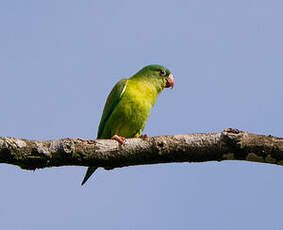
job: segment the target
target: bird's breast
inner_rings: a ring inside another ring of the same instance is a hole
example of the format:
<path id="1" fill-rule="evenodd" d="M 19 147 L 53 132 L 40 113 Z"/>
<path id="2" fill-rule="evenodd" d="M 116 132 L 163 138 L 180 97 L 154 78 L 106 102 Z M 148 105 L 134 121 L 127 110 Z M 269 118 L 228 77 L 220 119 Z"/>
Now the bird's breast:
<path id="1" fill-rule="evenodd" d="M 138 87 L 135 85 L 133 88 L 130 84 L 125 91 L 122 99 L 119 104 L 119 109 L 117 109 L 115 117 L 121 122 L 117 128 L 116 132 L 127 137 L 131 137 L 138 136 L 144 128 L 148 118 L 150 114 L 150 111 L 154 103 L 154 102 L 149 96 L 150 92 L 144 88 Z"/>

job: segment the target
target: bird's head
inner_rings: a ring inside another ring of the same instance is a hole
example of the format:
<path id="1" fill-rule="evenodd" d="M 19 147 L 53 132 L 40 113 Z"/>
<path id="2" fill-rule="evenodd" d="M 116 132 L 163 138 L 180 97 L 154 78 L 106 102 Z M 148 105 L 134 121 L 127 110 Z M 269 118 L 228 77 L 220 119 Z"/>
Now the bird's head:
<path id="1" fill-rule="evenodd" d="M 165 67 L 160 65 L 148 65 L 138 72 L 134 77 L 141 78 L 143 78 L 153 83 L 156 87 L 160 88 L 160 92 L 161 91 L 165 88 L 173 88 L 175 83 L 174 80 L 173 74 Z"/>

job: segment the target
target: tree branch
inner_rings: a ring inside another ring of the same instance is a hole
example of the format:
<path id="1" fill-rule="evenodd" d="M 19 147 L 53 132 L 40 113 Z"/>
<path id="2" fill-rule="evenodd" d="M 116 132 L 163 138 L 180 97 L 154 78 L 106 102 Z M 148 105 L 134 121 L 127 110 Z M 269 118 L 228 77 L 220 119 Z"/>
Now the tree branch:
<path id="1" fill-rule="evenodd" d="M 110 169 L 120 167 L 149 164 L 180 162 L 198 162 L 211 161 L 234 160 L 240 160 L 269 163 L 274 164 L 283 165 L 283 138 L 253 134 L 233 129 L 226 129 L 219 133 L 164 136 L 152 137 L 143 139 L 137 138 L 127 139 L 126 144 L 120 145 L 117 141 L 111 140 L 95 140 L 67 139 L 43 141 L 10 138 L 0 137 L 0 163 L 5 163 L 19 166 L 24 169 L 29 169 L 33 170 L 39 168 L 73 165 L 82 166 L 95 166 Z"/>

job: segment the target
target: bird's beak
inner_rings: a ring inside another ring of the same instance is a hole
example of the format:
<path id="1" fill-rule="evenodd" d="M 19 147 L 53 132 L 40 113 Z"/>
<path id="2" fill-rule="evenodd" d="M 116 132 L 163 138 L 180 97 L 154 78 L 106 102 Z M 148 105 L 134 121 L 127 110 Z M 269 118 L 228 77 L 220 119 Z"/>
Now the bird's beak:
<path id="1" fill-rule="evenodd" d="M 168 78 L 167 77 L 166 86 L 164 87 L 173 89 L 175 82 L 174 83 L 174 78 L 172 73 L 171 72 Z"/>

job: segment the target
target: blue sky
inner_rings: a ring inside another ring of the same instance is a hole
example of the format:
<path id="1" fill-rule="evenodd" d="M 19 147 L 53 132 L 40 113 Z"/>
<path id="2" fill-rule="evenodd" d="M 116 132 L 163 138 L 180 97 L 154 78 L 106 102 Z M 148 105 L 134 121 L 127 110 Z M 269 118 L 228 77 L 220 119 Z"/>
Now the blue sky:
<path id="1" fill-rule="evenodd" d="M 217 132 L 230 127 L 261 134 L 271 134 L 282 138 L 283 56 L 283 1 L 243 0 L 236 1 L 218 0 L 132 1 L 128 0 L 118 1 L 37 1 L 1 0 L 0 5 L 0 60 L 1 104 L 0 135 L 43 140 L 73 137 L 95 139 L 98 125 L 106 97 L 113 86 L 119 79 L 130 76 L 146 65 L 155 63 L 167 66 L 176 76 L 175 90 L 166 90 L 160 95 L 149 119 L 144 132 L 151 136 L 171 134 Z M 86 169 L 82 167 L 64 167 L 30 171 L 24 171 L 14 166 L 2 164 L 0 168 L 1 194 L 0 218 L 2 229 L 91 229 L 157 229 L 283 229 L 283 191 L 283 168 L 279 166 L 242 162 L 227 161 L 192 164 L 171 164 L 131 167 L 107 171 L 100 169 L 84 187 L 79 186 Z"/>

